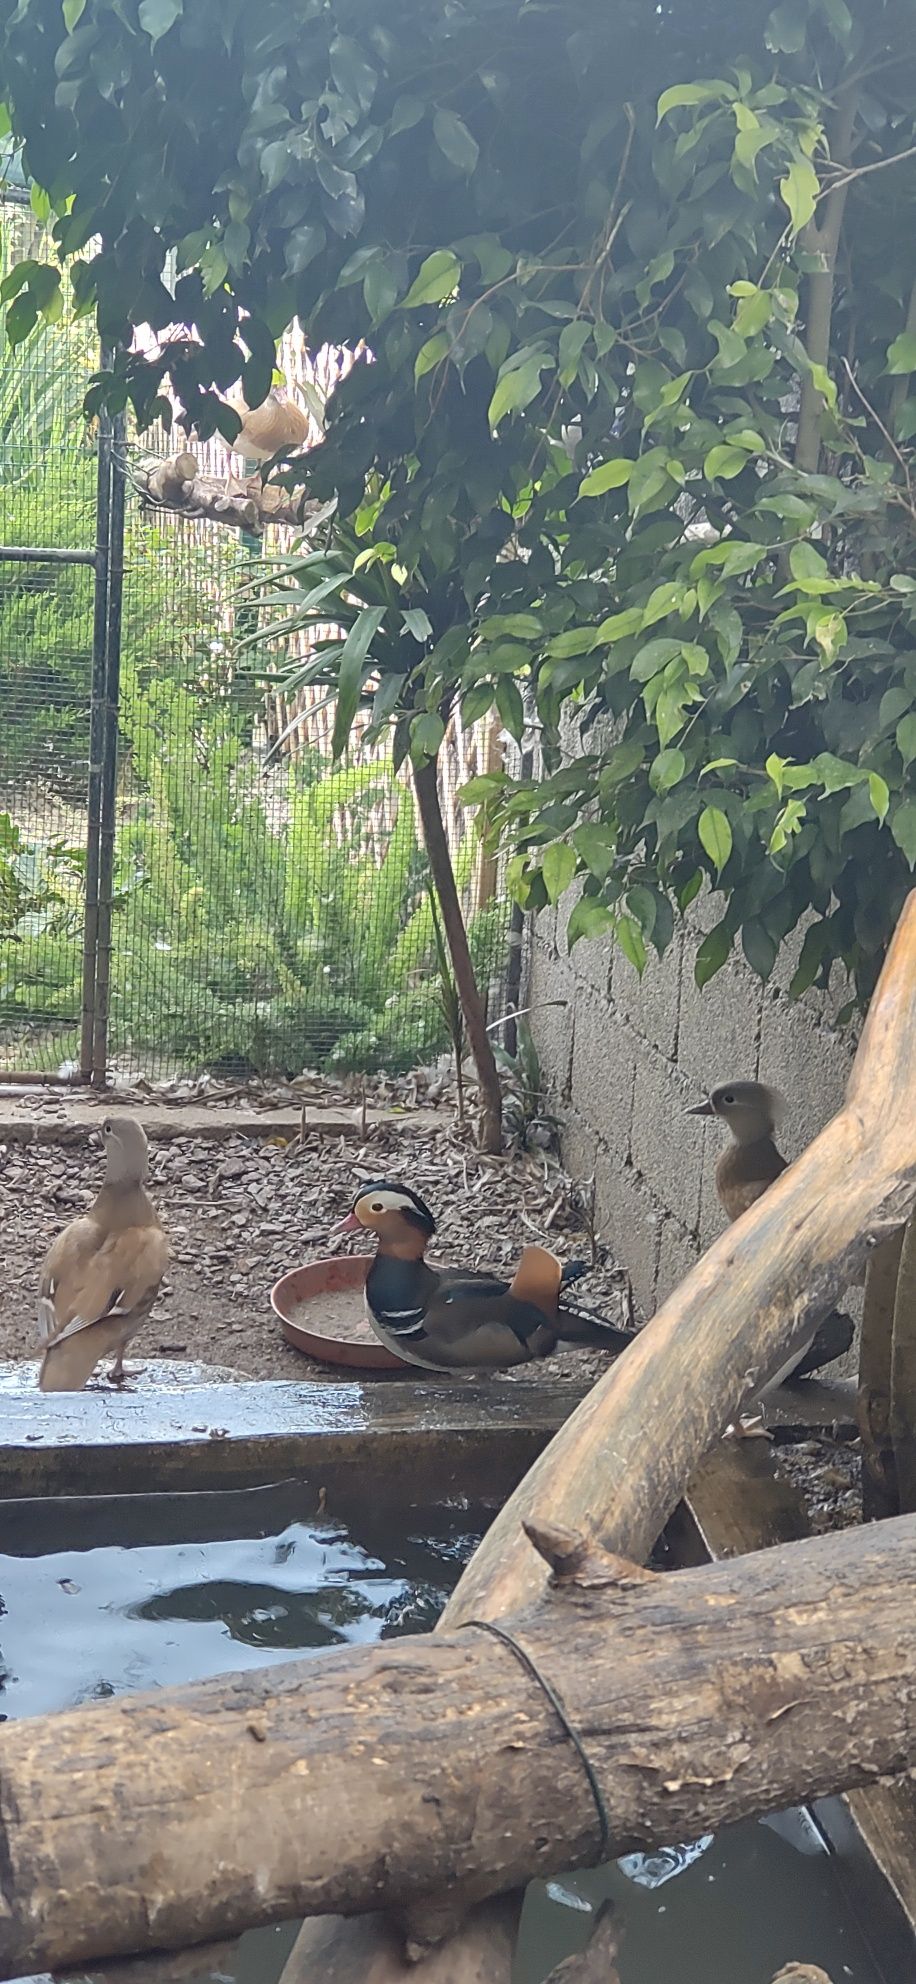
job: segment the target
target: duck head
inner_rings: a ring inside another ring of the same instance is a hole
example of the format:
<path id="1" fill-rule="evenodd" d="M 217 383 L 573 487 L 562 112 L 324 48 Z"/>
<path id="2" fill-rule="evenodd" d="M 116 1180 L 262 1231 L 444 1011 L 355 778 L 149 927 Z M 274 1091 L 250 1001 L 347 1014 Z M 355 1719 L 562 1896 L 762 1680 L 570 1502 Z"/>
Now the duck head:
<path id="1" fill-rule="evenodd" d="M 374 1232 L 385 1251 L 409 1253 L 416 1257 L 421 1256 L 435 1231 L 435 1220 L 425 1202 L 407 1186 L 383 1180 L 364 1186 L 356 1198 L 349 1214 L 332 1229 L 332 1236 L 367 1230 Z"/>
<path id="2" fill-rule="evenodd" d="M 706 1100 L 687 1109 L 686 1114 L 705 1117 L 717 1117 L 726 1122 L 738 1143 L 748 1143 L 772 1136 L 783 1110 L 783 1100 L 777 1091 L 758 1081 L 724 1082 L 713 1089 Z"/>

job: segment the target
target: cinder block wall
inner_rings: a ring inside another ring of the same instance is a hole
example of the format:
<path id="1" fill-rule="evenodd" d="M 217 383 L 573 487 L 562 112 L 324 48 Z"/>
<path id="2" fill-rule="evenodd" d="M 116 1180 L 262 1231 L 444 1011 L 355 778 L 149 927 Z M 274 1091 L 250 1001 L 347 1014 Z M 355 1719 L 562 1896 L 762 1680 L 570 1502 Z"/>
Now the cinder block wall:
<path id="1" fill-rule="evenodd" d="M 741 961 L 731 962 L 700 992 L 694 980 L 694 960 L 704 930 L 719 914 L 701 915 L 678 934 L 663 961 L 652 955 L 642 980 L 609 942 L 581 942 L 567 955 L 566 927 L 574 894 L 537 920 L 529 955 L 529 997 L 539 1006 L 530 1018 L 547 1090 L 565 1127 L 562 1143 L 566 1168 L 578 1179 L 596 1178 L 599 1232 L 631 1274 L 634 1294 L 644 1314 L 649 1316 L 726 1224 L 715 1195 L 713 1167 L 727 1133 L 720 1125 L 686 1117 L 683 1110 L 722 1079 L 760 1078 L 782 1090 L 787 1106 L 779 1141 L 787 1157 L 796 1156 L 840 1105 L 855 1044 L 854 1034 L 835 1030 L 829 1004 L 820 994 L 807 994 L 797 1005 L 786 997 L 798 947 L 792 947 L 765 988 Z M 559 1009 L 539 1004 L 562 999 Z"/>

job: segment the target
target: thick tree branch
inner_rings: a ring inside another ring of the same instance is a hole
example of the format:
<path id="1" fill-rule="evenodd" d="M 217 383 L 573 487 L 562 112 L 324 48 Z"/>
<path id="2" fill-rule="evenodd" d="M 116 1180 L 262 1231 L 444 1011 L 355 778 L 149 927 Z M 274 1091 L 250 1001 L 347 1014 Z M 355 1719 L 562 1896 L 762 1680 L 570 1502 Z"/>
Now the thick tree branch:
<path id="1" fill-rule="evenodd" d="M 324 511 L 325 506 L 310 498 L 306 490 L 290 492 L 262 483 L 257 476 L 243 481 L 232 478 L 222 479 L 200 473 L 197 457 L 187 450 L 168 460 L 150 456 L 130 465 L 131 480 L 149 506 L 259 534 L 269 525 L 284 525 L 300 530 Z"/>

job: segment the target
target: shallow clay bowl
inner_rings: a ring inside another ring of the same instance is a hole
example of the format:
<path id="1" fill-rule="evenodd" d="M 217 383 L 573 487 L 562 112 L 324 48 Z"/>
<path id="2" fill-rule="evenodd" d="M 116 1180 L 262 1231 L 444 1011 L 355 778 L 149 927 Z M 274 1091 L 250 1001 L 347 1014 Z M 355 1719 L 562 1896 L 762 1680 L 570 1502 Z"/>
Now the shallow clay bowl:
<path id="1" fill-rule="evenodd" d="M 365 1315 L 363 1292 L 372 1257 L 343 1255 L 308 1263 L 279 1278 L 271 1292 L 271 1305 L 280 1319 L 286 1340 L 296 1349 L 322 1363 L 351 1369 L 384 1371 L 408 1369 L 407 1364 L 391 1352 L 376 1338 Z"/>

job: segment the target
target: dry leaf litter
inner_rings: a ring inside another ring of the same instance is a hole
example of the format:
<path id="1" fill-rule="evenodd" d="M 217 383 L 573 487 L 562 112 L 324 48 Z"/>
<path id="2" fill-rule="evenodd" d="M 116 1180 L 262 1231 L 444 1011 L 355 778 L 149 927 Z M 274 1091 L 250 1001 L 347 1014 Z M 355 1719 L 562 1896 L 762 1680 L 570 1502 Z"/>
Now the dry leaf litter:
<path id="1" fill-rule="evenodd" d="M 409 1106 L 439 1101 L 430 1078 L 401 1083 L 373 1082 L 366 1097 L 370 1105 L 401 1104 L 403 1119 L 373 1129 L 364 1140 L 309 1133 L 287 1142 L 241 1135 L 224 1138 L 190 1137 L 151 1144 L 151 1193 L 172 1238 L 173 1264 L 149 1324 L 134 1345 L 133 1358 L 164 1356 L 229 1366 L 250 1377 L 296 1380 L 340 1377 L 286 1344 L 269 1302 L 272 1284 L 290 1269 L 355 1244 L 329 1242 L 330 1227 L 348 1210 L 359 1185 L 382 1176 L 406 1182 L 426 1199 L 437 1218 L 435 1258 L 471 1267 L 510 1268 L 524 1245 L 537 1240 L 564 1258 L 592 1258 L 591 1236 L 575 1213 L 576 1194 L 553 1155 L 538 1148 L 486 1159 L 475 1150 L 470 1135 L 458 1135 L 447 1100 L 441 1108 L 441 1128 L 412 1129 Z M 42 1255 L 57 1231 L 91 1204 L 101 1179 L 101 1153 L 96 1144 L 20 1143 L 0 1143 L 0 1209 L 6 1251 L 0 1305 L 0 1358 L 35 1356 L 35 1290 Z M 302 1100 L 304 1083 L 260 1088 L 223 1087 L 207 1082 L 122 1086 L 117 1098 L 99 1099 L 99 1109 L 129 1107 L 131 1100 L 205 1102 L 216 1111 L 242 1096 L 253 1113 Z M 596 1264 L 577 1287 L 582 1303 L 619 1325 L 631 1314 L 628 1279 L 600 1246 Z M 605 1368 L 604 1353 L 578 1351 L 544 1361 L 537 1369 L 580 1382 Z M 364 1088 L 308 1081 L 309 1097 L 352 1107 Z M 35 1118 L 66 1119 L 66 1104 L 59 1094 L 35 1091 L 27 1103 Z M 372 1251 L 368 1237 L 353 1250 Z"/>

